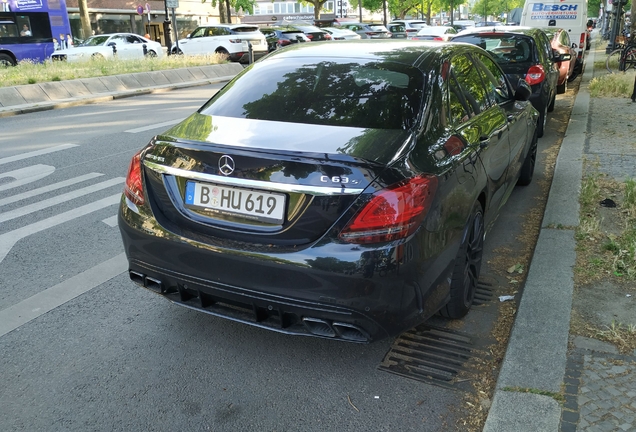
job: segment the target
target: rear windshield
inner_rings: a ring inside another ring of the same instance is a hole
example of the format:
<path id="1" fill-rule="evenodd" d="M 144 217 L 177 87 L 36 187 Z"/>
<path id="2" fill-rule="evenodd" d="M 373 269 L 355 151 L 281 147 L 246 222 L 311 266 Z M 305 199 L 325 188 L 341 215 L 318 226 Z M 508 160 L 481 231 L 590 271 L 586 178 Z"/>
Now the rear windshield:
<path id="1" fill-rule="evenodd" d="M 369 28 L 375 31 L 387 32 L 388 31 L 386 27 L 383 25 L 369 25 Z"/>
<path id="2" fill-rule="evenodd" d="M 531 38 L 523 35 L 493 34 L 475 34 L 460 36 L 453 38 L 453 42 L 464 42 L 479 46 L 490 52 L 498 63 L 502 65 L 513 63 L 524 63 L 533 61 L 533 42 Z"/>
<path id="3" fill-rule="evenodd" d="M 268 61 L 255 63 L 249 71 L 223 89 L 200 110 L 202 114 L 252 119 L 311 124 L 380 129 L 408 129 L 414 125 L 421 107 L 424 88 L 424 76 L 417 68 L 395 63 L 383 63 L 350 59 L 324 57 L 319 59 L 299 58 L 272 59 Z"/>
<path id="4" fill-rule="evenodd" d="M 243 33 L 254 32 L 258 31 L 258 27 L 254 26 L 255 27 L 249 26 L 245 26 L 241 27 L 236 27 L 232 29 L 233 32 L 238 33 Z"/>

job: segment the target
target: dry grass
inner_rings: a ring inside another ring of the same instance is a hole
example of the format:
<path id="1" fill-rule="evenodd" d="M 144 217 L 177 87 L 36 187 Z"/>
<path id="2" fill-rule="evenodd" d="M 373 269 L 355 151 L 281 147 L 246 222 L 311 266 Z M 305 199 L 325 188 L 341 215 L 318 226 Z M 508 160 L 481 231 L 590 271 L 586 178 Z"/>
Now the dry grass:
<path id="1" fill-rule="evenodd" d="M 215 54 L 207 56 L 165 56 L 159 59 L 153 58 L 147 58 L 140 60 L 111 60 L 101 59 L 91 60 L 81 63 L 52 62 L 36 63 L 25 61 L 20 62 L 16 67 L 0 68 L 0 87 L 4 87 L 37 83 L 114 75 L 191 67 L 223 63 L 223 58 Z"/>
<path id="2" fill-rule="evenodd" d="M 593 97 L 623 97 L 630 98 L 633 91 L 635 78 L 636 78 L 636 72 L 632 69 L 624 73 L 612 74 L 607 74 L 596 77 L 591 80 L 589 86 L 590 95 Z M 604 62 L 602 67 L 605 68 Z"/>

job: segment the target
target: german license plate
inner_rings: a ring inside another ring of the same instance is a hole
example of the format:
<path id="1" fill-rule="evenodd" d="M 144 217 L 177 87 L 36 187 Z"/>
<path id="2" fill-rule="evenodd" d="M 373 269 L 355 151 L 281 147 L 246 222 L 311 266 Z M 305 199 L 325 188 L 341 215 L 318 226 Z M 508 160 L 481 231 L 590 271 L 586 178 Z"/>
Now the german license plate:
<path id="1" fill-rule="evenodd" d="M 242 217 L 250 220 L 282 224 L 284 219 L 286 195 L 280 194 L 212 184 L 189 181 L 186 185 L 185 202 L 186 206 L 202 209 L 215 213 Z"/>

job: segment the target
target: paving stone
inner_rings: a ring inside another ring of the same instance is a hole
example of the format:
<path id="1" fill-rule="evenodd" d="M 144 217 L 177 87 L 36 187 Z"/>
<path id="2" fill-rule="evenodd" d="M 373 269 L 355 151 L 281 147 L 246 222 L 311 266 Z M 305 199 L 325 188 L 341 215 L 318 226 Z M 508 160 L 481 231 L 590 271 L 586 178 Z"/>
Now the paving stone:
<path id="1" fill-rule="evenodd" d="M 117 77 L 122 84 L 124 85 L 125 89 L 139 89 L 146 86 L 138 81 L 134 75 L 121 75 Z"/>
<path id="2" fill-rule="evenodd" d="M 104 77 L 100 77 L 99 79 L 110 92 L 119 91 L 123 91 L 127 90 L 127 89 L 121 81 L 115 76 L 108 76 Z"/>
<path id="3" fill-rule="evenodd" d="M 89 78 L 81 79 L 80 82 L 88 89 L 91 94 L 105 93 L 109 91 L 107 87 L 104 84 L 97 76 L 93 78 Z"/>
<path id="4" fill-rule="evenodd" d="M 0 88 L 0 106 L 9 107 L 9 106 L 20 105 L 27 103 L 23 96 L 18 92 L 16 88 L 12 87 L 7 87 L 5 88 Z"/>
<path id="5" fill-rule="evenodd" d="M 76 97 L 81 96 L 90 95 L 91 91 L 86 87 L 86 85 L 79 80 L 70 80 L 68 81 L 61 81 L 62 84 L 72 97 Z"/>
<path id="6" fill-rule="evenodd" d="M 24 85 L 15 87 L 17 90 L 27 103 L 32 103 L 49 102 L 50 98 L 42 90 L 39 85 Z"/>
<path id="7" fill-rule="evenodd" d="M 148 72 L 147 74 L 153 82 L 157 85 L 166 85 L 170 84 L 170 82 L 163 73 L 165 71 L 151 71 L 153 72 Z"/>

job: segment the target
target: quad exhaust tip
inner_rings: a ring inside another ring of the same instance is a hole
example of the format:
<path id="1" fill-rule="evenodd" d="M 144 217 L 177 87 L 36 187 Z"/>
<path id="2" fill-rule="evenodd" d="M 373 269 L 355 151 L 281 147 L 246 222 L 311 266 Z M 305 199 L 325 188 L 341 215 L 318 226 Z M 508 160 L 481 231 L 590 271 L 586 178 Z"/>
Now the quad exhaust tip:
<path id="1" fill-rule="evenodd" d="M 370 338 L 367 333 L 358 327 L 352 324 L 335 322 L 331 323 L 325 320 L 311 317 L 304 317 L 302 321 L 309 332 L 318 336 L 333 338 L 340 338 L 346 340 L 357 342 L 369 342 Z"/>
<path id="2" fill-rule="evenodd" d="M 163 286 L 161 281 L 153 278 L 148 277 L 140 273 L 133 271 L 129 271 L 129 275 L 131 280 L 136 283 L 151 290 L 159 293 L 163 293 Z"/>

